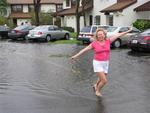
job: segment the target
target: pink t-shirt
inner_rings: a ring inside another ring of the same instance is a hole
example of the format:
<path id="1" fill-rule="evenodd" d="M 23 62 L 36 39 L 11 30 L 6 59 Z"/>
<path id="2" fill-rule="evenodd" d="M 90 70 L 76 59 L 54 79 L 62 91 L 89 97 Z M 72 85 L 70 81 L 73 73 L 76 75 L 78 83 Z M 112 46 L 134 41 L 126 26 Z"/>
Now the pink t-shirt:
<path id="1" fill-rule="evenodd" d="M 103 45 L 99 43 L 101 42 L 97 41 L 93 41 L 91 44 L 94 51 L 94 60 L 103 61 L 108 61 L 110 58 L 110 40 L 109 39 L 105 40 L 105 41 Z"/>

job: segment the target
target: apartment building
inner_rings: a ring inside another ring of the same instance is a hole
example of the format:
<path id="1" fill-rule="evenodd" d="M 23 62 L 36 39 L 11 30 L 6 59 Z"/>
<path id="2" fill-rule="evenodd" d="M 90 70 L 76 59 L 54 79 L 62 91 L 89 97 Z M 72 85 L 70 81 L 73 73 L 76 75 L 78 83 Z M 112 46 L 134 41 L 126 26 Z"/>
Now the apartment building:
<path id="1" fill-rule="evenodd" d="M 133 22 L 137 20 L 135 19 L 150 19 L 150 1 L 148 0 L 92 0 L 85 5 L 87 6 L 84 6 L 86 22 L 87 25 L 97 24 L 97 25 L 101 24 L 102 25 L 106 25 L 123 26 L 128 26 L 132 25 Z M 64 0 L 63 3 L 63 10 L 57 13 L 58 14 L 56 15 L 61 17 L 61 24 L 62 26 L 66 26 L 73 27 L 75 30 L 76 32 L 76 20 L 75 13 L 76 15 L 75 8 L 75 0 Z M 80 28 L 81 28 L 85 25 L 83 24 L 84 22 L 82 12 L 82 7 L 81 0 L 80 2 L 79 13 L 81 13 L 80 22 Z"/>
<path id="2" fill-rule="evenodd" d="M 34 9 L 33 0 L 7 0 L 8 6 L 8 17 L 14 21 L 12 22 L 16 25 L 21 25 L 19 24 L 27 22 L 30 23 L 31 21 L 31 11 L 35 10 Z M 40 10 L 41 12 L 50 14 L 58 11 L 62 10 L 63 2 L 63 0 L 41 0 L 40 5 Z"/>

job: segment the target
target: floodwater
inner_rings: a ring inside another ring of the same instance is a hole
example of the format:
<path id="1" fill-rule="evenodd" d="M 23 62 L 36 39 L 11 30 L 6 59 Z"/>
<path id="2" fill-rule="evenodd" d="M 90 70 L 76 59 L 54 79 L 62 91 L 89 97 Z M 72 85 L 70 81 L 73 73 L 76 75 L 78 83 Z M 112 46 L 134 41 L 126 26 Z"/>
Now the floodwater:
<path id="1" fill-rule="evenodd" d="M 72 55 L 76 53 L 84 47 L 86 46 L 81 45 L 74 45 L 39 43 L 27 43 L 15 42 L 1 41 L 0 44 L 0 113 L 150 113 L 150 53 L 133 53 L 128 49 L 123 48 L 119 49 L 112 49 L 111 53 L 110 68 L 108 76 L 107 74 L 108 83 L 102 91 L 103 97 L 101 98 L 97 98 L 94 93 L 92 88 L 92 84 L 96 81 L 97 77 L 93 72 L 92 63 L 92 58 L 93 54 L 92 51 L 86 53 L 78 58 L 75 62 L 71 62 L 69 58 Z"/>

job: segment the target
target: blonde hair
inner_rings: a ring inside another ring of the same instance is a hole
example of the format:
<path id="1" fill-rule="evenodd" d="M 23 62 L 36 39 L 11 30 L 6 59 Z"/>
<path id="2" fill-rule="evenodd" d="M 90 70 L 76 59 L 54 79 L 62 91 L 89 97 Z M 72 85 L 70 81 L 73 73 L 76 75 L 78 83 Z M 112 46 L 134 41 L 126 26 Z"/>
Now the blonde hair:
<path id="1" fill-rule="evenodd" d="M 107 35 L 106 37 L 107 33 L 104 29 L 100 28 L 97 28 L 96 31 L 94 38 L 96 40 L 98 40 L 97 34 L 100 30 L 101 31 L 103 32 L 105 36 L 104 38 L 106 41 Z"/>

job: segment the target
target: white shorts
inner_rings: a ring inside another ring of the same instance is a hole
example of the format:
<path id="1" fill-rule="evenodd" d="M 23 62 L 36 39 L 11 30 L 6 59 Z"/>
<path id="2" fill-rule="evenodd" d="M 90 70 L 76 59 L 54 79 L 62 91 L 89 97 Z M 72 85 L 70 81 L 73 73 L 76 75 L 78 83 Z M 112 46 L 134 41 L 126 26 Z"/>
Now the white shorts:
<path id="1" fill-rule="evenodd" d="M 109 63 L 109 61 L 101 61 L 93 60 L 93 66 L 94 72 L 101 72 L 108 73 Z"/>

